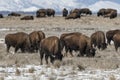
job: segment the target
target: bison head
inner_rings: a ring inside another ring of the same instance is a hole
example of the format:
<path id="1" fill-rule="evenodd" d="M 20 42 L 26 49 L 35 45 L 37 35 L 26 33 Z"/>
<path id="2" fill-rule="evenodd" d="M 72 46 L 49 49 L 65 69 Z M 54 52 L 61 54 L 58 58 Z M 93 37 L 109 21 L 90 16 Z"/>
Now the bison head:
<path id="1" fill-rule="evenodd" d="M 86 52 L 86 56 L 89 57 L 94 57 L 96 53 L 95 51 L 97 50 L 94 48 L 89 48 L 91 49 L 87 49 Z"/>

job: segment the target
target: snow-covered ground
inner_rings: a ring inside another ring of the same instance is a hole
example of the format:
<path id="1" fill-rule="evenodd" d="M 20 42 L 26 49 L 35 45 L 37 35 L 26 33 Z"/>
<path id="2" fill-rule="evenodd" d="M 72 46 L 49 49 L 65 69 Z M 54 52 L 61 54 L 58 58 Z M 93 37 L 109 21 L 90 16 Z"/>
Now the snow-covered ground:
<path id="1" fill-rule="evenodd" d="M 4 78 L 4 80 L 112 80 L 110 79 L 114 80 L 112 79 L 116 80 L 120 80 L 120 68 L 112 70 L 103 70 L 95 69 L 97 70 L 93 69 L 95 70 L 91 69 L 86 69 L 82 71 L 80 71 L 76 66 L 76 68 L 68 66 L 62 66 L 59 68 L 54 68 L 52 65 L 51 67 L 46 65 L 41 65 L 43 66 L 39 65 L 40 66 L 34 65 L 25 65 L 27 66 L 19 67 L 16 68 L 16 66 L 10 67 L 0 67 L 0 78 Z M 32 71 L 29 70 L 32 69 Z M 16 71 L 17 69 L 17 73 Z"/>

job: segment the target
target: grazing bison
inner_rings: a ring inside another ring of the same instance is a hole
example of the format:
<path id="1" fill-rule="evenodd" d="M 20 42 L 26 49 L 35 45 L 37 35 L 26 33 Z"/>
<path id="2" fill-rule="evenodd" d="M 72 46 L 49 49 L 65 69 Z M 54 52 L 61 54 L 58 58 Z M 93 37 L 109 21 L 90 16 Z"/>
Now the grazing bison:
<path id="1" fill-rule="evenodd" d="M 46 12 L 47 14 L 46 9 L 40 9 L 36 12 L 36 16 L 37 18 L 42 17 L 46 17 Z"/>
<path id="2" fill-rule="evenodd" d="M 25 16 L 20 19 L 22 20 L 34 20 L 34 17 L 32 16 Z"/>
<path id="3" fill-rule="evenodd" d="M 115 29 L 117 30 L 110 30 L 106 32 L 107 44 L 111 45 L 110 44 L 111 40 L 113 40 L 113 36 L 117 33 L 119 33 L 120 31 L 119 29 Z"/>
<path id="4" fill-rule="evenodd" d="M 119 46 L 120 48 L 120 33 L 116 33 L 113 37 L 114 45 L 117 52 L 118 48 Z"/>
<path id="5" fill-rule="evenodd" d="M 29 35 L 31 46 L 32 52 L 37 52 L 39 48 L 39 43 L 40 45 L 41 40 L 45 38 L 45 34 L 41 31 L 34 31 L 29 34 Z"/>
<path id="6" fill-rule="evenodd" d="M 90 9 L 86 8 L 82 8 L 81 10 L 80 8 L 80 14 L 84 14 L 89 15 L 87 14 L 92 15 L 92 11 Z"/>
<path id="7" fill-rule="evenodd" d="M 66 17 L 68 15 L 68 11 L 65 7 L 62 12 L 63 13 L 63 17 Z"/>
<path id="8" fill-rule="evenodd" d="M 5 43 L 7 47 L 7 51 L 8 53 L 11 46 L 15 48 L 15 53 L 19 50 L 17 49 L 21 49 L 22 52 L 29 51 L 30 51 L 30 44 L 29 35 L 23 32 L 17 32 L 19 33 L 10 34 L 6 35 L 5 38 Z"/>
<path id="9" fill-rule="evenodd" d="M 73 55 L 71 50 L 70 52 L 67 48 L 67 45 L 65 43 L 65 37 L 73 35 L 80 35 L 82 34 L 78 32 L 75 32 L 71 33 L 65 33 L 61 34 L 60 39 L 62 43 L 62 50 L 65 46 L 65 50 L 66 52 L 64 56 L 67 56 L 67 52 L 69 51 L 72 57 Z"/>
<path id="10" fill-rule="evenodd" d="M 77 14 L 79 13 L 72 13 L 68 15 L 65 19 L 74 19 L 79 18 L 81 17 Z"/>
<path id="11" fill-rule="evenodd" d="M 89 37 L 88 37 L 84 35 L 71 35 L 64 38 L 64 43 L 66 47 L 66 49 L 70 51 L 70 52 L 74 51 L 72 50 L 79 51 L 79 56 L 84 56 L 85 55 L 90 57 L 91 56 L 95 56 L 95 49 L 92 47 L 90 42 L 91 42 Z"/>
<path id="12" fill-rule="evenodd" d="M 53 9 L 47 9 L 46 11 L 47 13 L 48 18 L 49 17 L 53 16 L 54 18 L 55 14 L 55 10 Z"/>
<path id="13" fill-rule="evenodd" d="M 94 45 L 95 48 L 97 46 L 98 49 L 102 49 L 103 50 L 107 48 L 107 46 L 104 32 L 100 31 L 98 31 L 94 33 L 91 35 L 91 45 Z"/>
<path id="14" fill-rule="evenodd" d="M 105 12 L 106 9 L 102 8 L 103 9 L 100 9 L 97 13 L 98 18 L 100 16 L 104 16 Z"/>
<path id="15" fill-rule="evenodd" d="M 4 15 L 0 14 L 0 18 L 3 18 L 3 16 Z"/>
<path id="16" fill-rule="evenodd" d="M 47 38 L 46 38 L 41 41 L 40 46 L 40 53 L 41 63 L 42 65 L 42 60 L 44 55 L 45 55 L 45 59 L 47 64 L 48 64 L 48 57 L 50 57 L 51 64 L 52 63 L 53 63 L 55 59 L 62 60 L 63 55 L 61 53 L 61 43 L 58 37 L 54 36 L 52 36 Z"/>
<path id="17" fill-rule="evenodd" d="M 13 12 L 7 15 L 9 16 L 13 16 L 18 17 L 16 16 L 21 16 L 21 14 Z"/>

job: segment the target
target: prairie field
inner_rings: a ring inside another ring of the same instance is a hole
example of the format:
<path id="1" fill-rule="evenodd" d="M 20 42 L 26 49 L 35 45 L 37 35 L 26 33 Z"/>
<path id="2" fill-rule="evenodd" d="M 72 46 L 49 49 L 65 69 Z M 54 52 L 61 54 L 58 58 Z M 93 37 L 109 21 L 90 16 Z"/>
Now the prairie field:
<path id="1" fill-rule="evenodd" d="M 39 52 L 37 53 L 22 53 L 19 51 L 16 53 L 14 53 L 14 48 L 10 48 L 10 53 L 6 53 L 6 46 L 4 43 L 4 39 L 7 34 L 12 33 L 21 32 L 25 32 L 29 34 L 30 32 L 40 30 L 44 32 L 46 36 L 47 37 L 51 36 L 55 36 L 60 37 L 61 34 L 64 33 L 76 32 L 80 32 L 90 37 L 92 33 L 96 32 L 97 31 L 102 31 L 105 33 L 109 30 L 120 29 L 120 18 L 119 14 L 118 17 L 113 19 L 98 17 L 95 15 L 91 15 L 93 16 L 86 15 L 88 16 L 83 16 L 79 19 L 74 19 L 64 20 L 66 19 L 60 16 L 42 18 L 38 18 L 34 17 L 34 20 L 20 20 L 20 17 L 6 17 L 2 19 L 0 19 L 0 80 L 21 80 L 19 79 L 26 80 L 120 80 L 120 48 L 117 53 L 114 48 L 114 44 L 112 41 L 112 45 L 108 45 L 106 49 L 102 51 L 97 49 L 95 57 L 90 58 L 86 57 L 79 57 L 75 56 L 80 52 L 73 52 L 74 57 L 71 57 L 67 52 L 68 56 L 63 58 L 62 62 L 57 61 L 53 64 L 49 63 L 47 66 L 44 60 L 44 65 L 40 65 L 40 59 Z M 63 49 L 62 53 L 64 54 L 65 52 Z"/>

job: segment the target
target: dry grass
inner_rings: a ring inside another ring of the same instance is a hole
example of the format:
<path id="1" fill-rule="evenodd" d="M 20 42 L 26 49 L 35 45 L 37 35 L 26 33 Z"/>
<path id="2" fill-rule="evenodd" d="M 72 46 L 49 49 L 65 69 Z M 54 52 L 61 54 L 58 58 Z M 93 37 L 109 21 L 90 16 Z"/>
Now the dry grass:
<path id="1" fill-rule="evenodd" d="M 4 77 L 0 77 L 0 80 L 4 80 Z"/>
<path id="2" fill-rule="evenodd" d="M 18 69 L 16 69 L 15 75 L 18 76 L 20 76 L 21 75 L 21 71 Z"/>
<path id="3" fill-rule="evenodd" d="M 109 80 L 116 80 L 116 79 L 114 75 L 110 75 L 109 78 Z"/>
<path id="4" fill-rule="evenodd" d="M 62 63 L 58 60 L 57 59 L 54 63 L 54 67 L 56 68 L 60 68 L 61 64 Z"/>
<path id="5" fill-rule="evenodd" d="M 34 73 L 35 69 L 33 67 L 29 69 L 28 72 L 30 73 Z"/>

